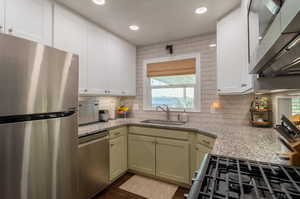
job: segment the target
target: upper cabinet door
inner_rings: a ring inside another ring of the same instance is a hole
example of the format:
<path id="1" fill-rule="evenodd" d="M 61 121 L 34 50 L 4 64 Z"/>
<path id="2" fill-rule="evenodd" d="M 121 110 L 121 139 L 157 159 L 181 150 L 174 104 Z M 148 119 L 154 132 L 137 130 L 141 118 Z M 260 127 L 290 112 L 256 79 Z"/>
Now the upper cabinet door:
<path id="1" fill-rule="evenodd" d="M 218 81 L 218 93 L 231 93 L 240 92 L 242 80 L 242 65 L 243 61 L 241 60 L 242 56 L 241 45 L 241 13 L 239 8 L 219 21 L 217 25 L 217 63 L 218 67 L 217 71 Z"/>
<path id="2" fill-rule="evenodd" d="M 248 56 L 247 19 L 247 15 L 243 12 L 247 12 L 246 5 L 244 10 L 240 8 L 236 9 L 220 20 L 217 24 L 217 70 L 218 92 L 220 94 L 240 94 L 246 92 L 252 88 L 252 77 L 248 71 Z"/>
<path id="3" fill-rule="evenodd" d="M 3 33 L 4 31 L 4 0 L 0 0 L 0 33 Z"/>
<path id="4" fill-rule="evenodd" d="M 79 92 L 84 93 L 88 92 L 87 87 L 87 42 L 86 21 L 79 16 L 73 13 L 67 9 L 55 3 L 54 12 L 54 47 L 59 49 L 73 53 L 79 55 Z"/>
<path id="5" fill-rule="evenodd" d="M 52 5 L 51 1 L 45 0 L 6 0 L 5 3 L 5 14 L 6 12 L 5 23 L 6 27 L 5 30 L 7 34 L 12 34 L 18 37 L 24 38 L 51 46 L 52 46 Z M 4 0 L 0 0 L 1 3 Z"/>
<path id="6" fill-rule="evenodd" d="M 125 41 L 122 41 L 122 51 L 121 56 L 123 61 L 121 67 L 121 81 L 122 79 L 123 83 L 121 86 L 122 91 L 122 95 L 131 96 L 136 94 L 136 47 L 133 45 Z"/>
<path id="7" fill-rule="evenodd" d="M 89 94 L 102 95 L 109 94 L 109 85 L 112 80 L 113 82 L 113 74 L 110 74 L 109 56 L 108 47 L 108 37 L 109 33 L 101 29 L 97 26 L 93 24 L 89 23 L 87 30 L 87 49 L 88 71 L 88 78 L 87 83 L 88 81 Z"/>

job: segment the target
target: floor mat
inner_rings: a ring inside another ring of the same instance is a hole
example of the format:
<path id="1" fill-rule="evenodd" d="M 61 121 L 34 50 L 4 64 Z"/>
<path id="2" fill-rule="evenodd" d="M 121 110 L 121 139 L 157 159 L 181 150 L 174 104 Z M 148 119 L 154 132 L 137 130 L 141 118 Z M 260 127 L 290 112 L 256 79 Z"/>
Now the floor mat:
<path id="1" fill-rule="evenodd" d="M 172 199 L 175 193 L 178 188 L 178 186 L 171 184 L 148 178 L 136 175 L 134 175 L 128 180 L 119 187 L 119 188 L 124 190 L 138 195 L 149 199 Z"/>

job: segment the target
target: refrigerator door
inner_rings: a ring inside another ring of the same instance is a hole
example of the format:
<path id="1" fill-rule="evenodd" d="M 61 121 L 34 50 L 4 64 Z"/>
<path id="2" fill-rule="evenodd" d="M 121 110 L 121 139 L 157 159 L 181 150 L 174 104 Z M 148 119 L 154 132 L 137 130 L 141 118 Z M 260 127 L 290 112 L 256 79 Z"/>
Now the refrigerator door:
<path id="1" fill-rule="evenodd" d="M 53 119 L 4 124 L 0 124 L 0 189 L 0 199 L 76 199 L 77 195 L 77 143 L 77 112 L 67 117 Z"/>
<path id="2" fill-rule="evenodd" d="M 0 116 L 18 115 L 53 112 L 67 111 L 71 108 L 78 108 L 78 56 L 73 54 L 62 51 L 33 42 L 7 35 L 0 34 L 0 91 L 1 95 L 0 102 Z"/>

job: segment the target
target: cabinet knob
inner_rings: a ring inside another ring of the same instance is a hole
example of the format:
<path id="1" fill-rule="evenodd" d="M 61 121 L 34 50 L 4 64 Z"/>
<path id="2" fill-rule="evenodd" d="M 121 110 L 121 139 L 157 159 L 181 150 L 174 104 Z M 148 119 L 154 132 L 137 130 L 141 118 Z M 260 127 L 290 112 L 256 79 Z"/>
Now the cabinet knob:
<path id="1" fill-rule="evenodd" d="M 246 84 L 241 84 L 241 87 L 246 87 L 248 85 Z"/>
<path id="2" fill-rule="evenodd" d="M 221 89 L 217 89 L 217 91 L 221 91 Z"/>
<path id="3" fill-rule="evenodd" d="M 89 90 L 85 89 L 84 92 L 87 92 Z"/>
<path id="4" fill-rule="evenodd" d="M 4 28 L 2 27 L 4 26 L 0 25 L 0 29 Z"/>
<path id="5" fill-rule="evenodd" d="M 7 30 L 9 31 L 7 32 L 12 33 L 13 31 L 13 29 L 11 28 Z"/>

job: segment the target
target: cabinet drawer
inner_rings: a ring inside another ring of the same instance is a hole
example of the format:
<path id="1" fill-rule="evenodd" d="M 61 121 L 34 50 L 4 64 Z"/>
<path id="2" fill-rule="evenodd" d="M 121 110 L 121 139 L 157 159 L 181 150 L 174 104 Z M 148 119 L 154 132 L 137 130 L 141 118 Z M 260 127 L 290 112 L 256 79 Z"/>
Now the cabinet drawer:
<path id="1" fill-rule="evenodd" d="M 215 139 L 204 135 L 198 134 L 197 137 L 197 142 L 200 144 L 212 149 L 214 145 L 215 141 Z"/>
<path id="2" fill-rule="evenodd" d="M 184 131 L 172 130 L 166 129 L 150 128 L 146 127 L 130 126 L 129 128 L 129 132 L 133 134 L 144 135 L 158 137 L 169 138 L 174 139 L 178 139 L 187 140 L 189 136 L 189 133 Z"/>
<path id="3" fill-rule="evenodd" d="M 123 127 L 115 129 L 109 131 L 109 133 L 110 139 L 111 139 L 124 135 L 126 135 L 127 129 L 127 127 Z"/>

